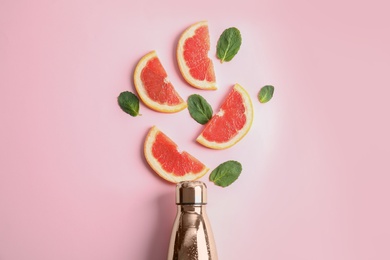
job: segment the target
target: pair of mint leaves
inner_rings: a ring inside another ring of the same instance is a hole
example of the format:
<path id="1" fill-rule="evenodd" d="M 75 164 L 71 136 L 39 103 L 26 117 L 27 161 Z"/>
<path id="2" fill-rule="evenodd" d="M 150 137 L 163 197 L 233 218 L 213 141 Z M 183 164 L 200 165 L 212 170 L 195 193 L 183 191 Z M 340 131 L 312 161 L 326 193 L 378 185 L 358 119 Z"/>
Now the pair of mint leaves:
<path id="1" fill-rule="evenodd" d="M 203 125 L 207 123 L 212 117 L 213 115 L 213 111 L 211 106 L 210 105 L 201 95 L 197 94 L 194 94 L 189 96 L 187 101 L 189 113 L 194 120 Z M 260 103 L 265 103 L 269 101 L 272 97 L 274 92 L 274 87 L 271 85 L 267 85 L 263 87 L 262 87 L 258 94 L 258 99 Z"/>
<path id="2" fill-rule="evenodd" d="M 241 46 L 242 40 L 240 31 L 234 27 L 224 30 L 220 37 L 217 44 L 217 58 L 222 62 L 220 63 L 231 61 L 238 52 Z M 212 171 L 209 177 L 209 179 L 217 185 L 223 187 L 227 187 L 237 180 L 242 171 L 242 166 L 238 161 L 230 160 L 221 164 Z M 195 94 L 189 96 L 187 101 L 189 113 L 195 121 L 201 124 L 206 124 L 212 117 L 213 111 L 210 105 L 201 95 Z M 133 92 L 125 91 L 118 96 L 118 103 L 123 111 L 134 117 L 139 115 L 139 99 Z M 258 99 L 260 103 L 266 103 L 273 97 L 274 89 L 273 85 L 266 85 L 259 90 Z"/>

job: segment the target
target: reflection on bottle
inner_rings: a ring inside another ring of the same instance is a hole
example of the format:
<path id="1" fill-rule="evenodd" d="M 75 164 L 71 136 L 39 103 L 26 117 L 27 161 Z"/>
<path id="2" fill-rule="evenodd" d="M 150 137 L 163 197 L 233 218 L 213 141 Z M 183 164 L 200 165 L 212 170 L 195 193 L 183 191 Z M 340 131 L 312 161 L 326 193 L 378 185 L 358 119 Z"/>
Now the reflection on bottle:
<path id="1" fill-rule="evenodd" d="M 205 184 L 199 181 L 194 181 L 192 182 L 184 182 L 177 184 L 176 191 L 176 203 L 178 206 L 178 210 L 174 225 L 172 232 L 168 256 L 168 260 L 218 260 L 217 256 L 214 239 L 205 209 L 207 201 L 206 187 Z"/>

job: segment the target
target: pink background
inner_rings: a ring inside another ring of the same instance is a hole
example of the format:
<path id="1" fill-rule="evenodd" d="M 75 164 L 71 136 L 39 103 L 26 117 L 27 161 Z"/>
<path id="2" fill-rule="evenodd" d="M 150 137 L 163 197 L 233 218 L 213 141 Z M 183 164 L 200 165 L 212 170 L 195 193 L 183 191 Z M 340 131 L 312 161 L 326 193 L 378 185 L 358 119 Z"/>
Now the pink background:
<path id="1" fill-rule="evenodd" d="M 107 0 L 57 1 L 0 0 L 0 260 L 156 260 L 165 259 L 172 224 L 176 210 L 173 199 L 175 186 L 159 179 L 146 164 L 142 154 L 144 136 L 152 125 L 156 125 L 175 141 L 180 148 L 191 153 L 213 169 L 222 162 L 232 159 L 240 161 L 245 169 L 237 182 L 225 189 L 212 185 L 205 176 L 202 180 L 209 186 L 208 214 L 213 228 L 220 260 L 250 259 L 337 260 L 390 259 L 389 123 L 390 67 L 389 6 L 383 1 L 270 1 L 263 0 L 217 1 L 201 0 L 190 3 L 178 0 L 158 1 Z M 136 62 L 150 50 L 156 50 L 178 92 L 185 98 L 194 93 L 202 94 L 216 111 L 232 85 L 237 82 L 246 88 L 253 100 L 255 115 L 252 129 L 244 139 L 231 149 L 219 151 L 204 148 L 193 141 L 203 128 L 191 119 L 187 110 L 171 115 L 156 113 L 141 104 L 141 117 L 133 118 L 121 111 L 115 98 L 124 90 L 135 91 L 131 78 Z M 219 88 L 216 92 L 202 92 L 188 86 L 179 75 L 174 54 L 179 35 L 188 25 L 201 20 L 209 20 L 212 49 L 210 53 L 214 61 Z M 229 63 L 220 64 L 214 57 L 216 41 L 223 30 L 232 26 L 240 28 L 243 38 L 243 44 L 237 56 Z M 257 92 L 265 84 L 275 85 L 275 96 L 268 104 L 260 104 L 256 99 Z"/>

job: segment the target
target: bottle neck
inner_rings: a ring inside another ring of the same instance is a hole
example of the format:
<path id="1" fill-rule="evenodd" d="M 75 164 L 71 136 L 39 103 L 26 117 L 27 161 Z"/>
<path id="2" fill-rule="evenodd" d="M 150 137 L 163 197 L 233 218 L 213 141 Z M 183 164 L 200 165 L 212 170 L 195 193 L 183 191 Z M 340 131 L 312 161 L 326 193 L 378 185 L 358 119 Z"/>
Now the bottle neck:
<path id="1" fill-rule="evenodd" d="M 204 213 L 206 204 L 177 204 L 177 205 L 178 212 L 192 212 L 200 214 Z"/>

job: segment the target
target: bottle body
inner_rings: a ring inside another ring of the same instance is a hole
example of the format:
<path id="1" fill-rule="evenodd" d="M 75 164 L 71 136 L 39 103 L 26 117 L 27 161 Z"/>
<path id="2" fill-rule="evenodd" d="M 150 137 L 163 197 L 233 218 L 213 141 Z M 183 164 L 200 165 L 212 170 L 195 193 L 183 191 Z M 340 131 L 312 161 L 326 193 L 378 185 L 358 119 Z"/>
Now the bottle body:
<path id="1" fill-rule="evenodd" d="M 201 182 L 191 182 L 189 187 L 183 183 L 178 184 L 176 197 L 177 211 L 170 242 L 168 256 L 168 260 L 218 260 L 217 256 L 214 239 L 210 224 L 206 212 L 206 186 Z"/>

